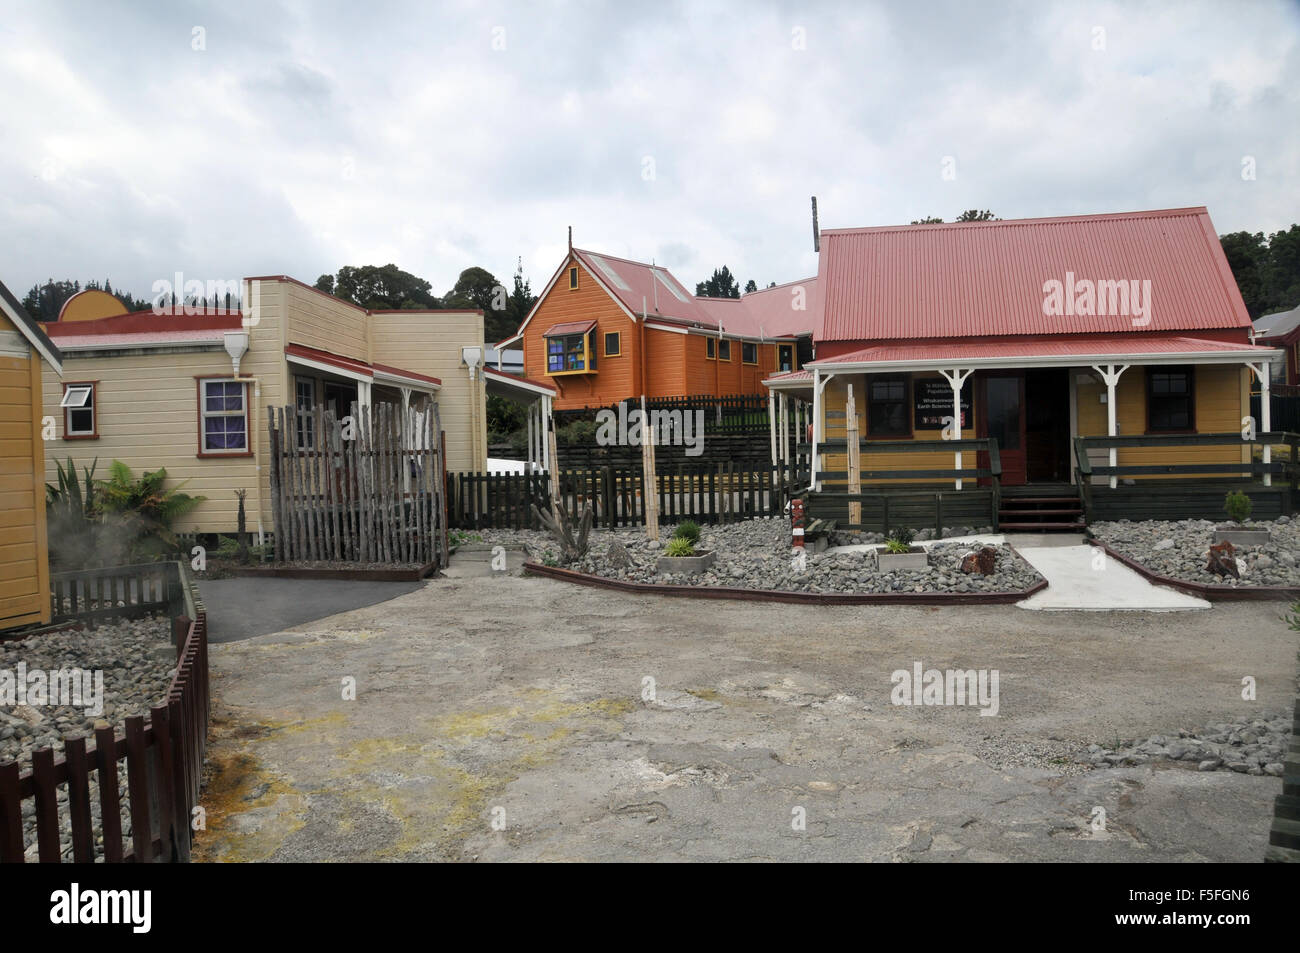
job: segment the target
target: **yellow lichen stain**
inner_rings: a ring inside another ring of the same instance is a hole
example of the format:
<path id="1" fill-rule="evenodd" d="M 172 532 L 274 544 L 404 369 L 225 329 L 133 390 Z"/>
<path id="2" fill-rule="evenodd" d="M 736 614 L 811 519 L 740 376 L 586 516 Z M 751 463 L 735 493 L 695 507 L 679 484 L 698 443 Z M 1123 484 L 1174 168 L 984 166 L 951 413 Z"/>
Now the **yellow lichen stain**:
<path id="1" fill-rule="evenodd" d="M 256 758 L 244 751 L 231 754 L 213 754 L 207 761 L 208 784 L 200 803 L 205 812 L 205 830 L 196 833 L 192 853 L 193 862 L 255 862 L 267 859 L 292 834 L 304 826 L 305 799 L 280 778 L 264 771 Z M 289 807 L 294 815 L 288 824 L 279 823 L 270 827 L 252 831 L 235 829 L 232 818 L 259 808 L 269 807 L 286 797 L 291 799 Z"/>
<path id="2" fill-rule="evenodd" d="M 722 697 L 717 690 L 709 688 L 698 688 L 694 689 L 686 689 L 687 693 L 707 701 L 719 701 Z"/>

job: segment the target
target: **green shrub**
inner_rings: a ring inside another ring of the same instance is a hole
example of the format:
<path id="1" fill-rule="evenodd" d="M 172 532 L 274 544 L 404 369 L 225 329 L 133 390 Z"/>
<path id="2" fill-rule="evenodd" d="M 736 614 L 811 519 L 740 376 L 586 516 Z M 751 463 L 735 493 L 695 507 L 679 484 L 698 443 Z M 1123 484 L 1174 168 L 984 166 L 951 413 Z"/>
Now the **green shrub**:
<path id="1" fill-rule="evenodd" d="M 672 557 L 687 557 L 695 555 L 694 547 L 691 541 L 682 537 L 675 537 L 670 539 L 664 549 L 664 555 Z"/>
<path id="2" fill-rule="evenodd" d="M 1230 492 L 1226 495 L 1224 509 L 1228 516 L 1239 524 L 1244 523 L 1250 516 L 1253 506 L 1251 499 L 1243 492 L 1239 490 Z"/>
<path id="3" fill-rule="evenodd" d="M 887 553 L 894 554 L 904 554 L 910 552 L 910 543 L 894 538 L 890 538 L 885 541 L 884 547 Z"/>
<path id="4" fill-rule="evenodd" d="M 676 527 L 674 534 L 674 538 L 685 539 L 693 545 L 699 541 L 701 530 L 700 526 L 692 520 L 685 520 Z"/>

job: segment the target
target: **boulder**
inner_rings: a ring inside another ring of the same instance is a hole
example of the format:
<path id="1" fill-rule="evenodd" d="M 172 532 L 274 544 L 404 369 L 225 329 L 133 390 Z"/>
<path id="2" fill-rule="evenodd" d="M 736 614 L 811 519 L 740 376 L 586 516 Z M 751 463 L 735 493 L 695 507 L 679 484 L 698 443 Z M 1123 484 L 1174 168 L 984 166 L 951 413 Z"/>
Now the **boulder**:
<path id="1" fill-rule="evenodd" d="M 965 573 L 972 574 L 977 572 L 983 575 L 991 575 L 995 570 L 997 552 L 992 546 L 986 546 L 977 551 L 969 553 L 963 558 L 960 569 Z"/>
<path id="2" fill-rule="evenodd" d="M 619 540 L 612 540 L 609 545 L 606 552 L 606 559 L 609 565 L 614 568 L 623 569 L 630 568 L 632 564 L 632 559 L 626 547 Z"/>
<path id="3" fill-rule="evenodd" d="M 1210 547 L 1206 571 L 1222 577 L 1230 575 L 1235 578 L 1240 579 L 1240 573 L 1235 555 L 1235 547 L 1231 542 L 1225 541 Z"/>

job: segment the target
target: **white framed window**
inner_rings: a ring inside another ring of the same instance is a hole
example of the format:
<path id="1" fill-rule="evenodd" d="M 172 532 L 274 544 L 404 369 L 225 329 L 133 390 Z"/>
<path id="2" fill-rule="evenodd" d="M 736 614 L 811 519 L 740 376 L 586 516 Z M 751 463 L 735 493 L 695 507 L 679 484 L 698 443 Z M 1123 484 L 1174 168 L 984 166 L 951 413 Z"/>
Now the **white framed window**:
<path id="1" fill-rule="evenodd" d="M 200 379 L 200 455 L 240 454 L 249 452 L 247 386 L 245 382 L 228 379 Z"/>
<path id="2" fill-rule="evenodd" d="M 295 377 L 296 431 L 297 446 L 299 450 L 309 450 L 314 449 L 316 431 L 314 413 L 316 402 L 316 382 L 313 378 Z"/>
<path id="3" fill-rule="evenodd" d="M 97 413 L 95 403 L 95 382 L 66 382 L 60 406 L 64 409 L 64 438 L 89 438 L 97 436 Z"/>

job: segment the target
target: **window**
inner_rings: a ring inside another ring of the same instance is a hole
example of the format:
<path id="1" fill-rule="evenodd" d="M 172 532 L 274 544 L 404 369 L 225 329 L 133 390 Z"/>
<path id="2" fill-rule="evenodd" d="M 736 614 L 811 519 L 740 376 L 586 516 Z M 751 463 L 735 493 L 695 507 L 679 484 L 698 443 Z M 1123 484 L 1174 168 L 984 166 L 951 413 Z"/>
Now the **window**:
<path id="1" fill-rule="evenodd" d="M 604 355 L 607 357 L 620 355 L 621 351 L 620 332 L 609 332 L 604 335 Z"/>
<path id="2" fill-rule="evenodd" d="M 1147 430 L 1151 433 L 1189 431 L 1194 431 L 1193 388 L 1193 371 L 1191 366 L 1172 366 L 1168 367 L 1148 367 L 1147 372 Z"/>
<path id="3" fill-rule="evenodd" d="M 64 409 L 64 439 L 78 439 L 97 438 L 97 412 L 95 404 L 95 382 L 66 382 L 60 406 Z"/>
<path id="4" fill-rule="evenodd" d="M 742 362 L 746 364 L 757 364 L 757 344 L 750 342 L 742 342 Z"/>
<path id="5" fill-rule="evenodd" d="M 314 379 L 295 376 L 296 428 L 298 450 L 310 450 L 314 448 L 316 430 L 314 412 L 316 404 L 316 383 Z"/>
<path id="6" fill-rule="evenodd" d="M 868 435 L 874 437 L 911 437 L 911 431 L 908 410 L 908 380 L 906 376 L 878 377 L 868 378 Z"/>
<path id="7" fill-rule="evenodd" d="M 731 361 L 731 341 L 726 339 L 722 339 L 718 341 L 718 359 L 724 361 Z"/>
<path id="8" fill-rule="evenodd" d="M 578 268 L 576 266 L 569 268 L 569 286 L 570 290 L 576 290 L 578 287 Z"/>
<path id="9" fill-rule="evenodd" d="M 588 335 L 580 333 L 546 338 L 547 346 L 548 374 L 581 373 L 589 369 L 595 370 L 595 362 L 589 359 Z"/>
<path id="10" fill-rule="evenodd" d="M 219 455 L 248 453 L 248 413 L 245 382 L 217 379 L 200 379 L 200 455 Z"/>
<path id="11" fill-rule="evenodd" d="M 712 337 L 708 337 L 706 340 L 706 358 L 712 360 L 716 358 L 716 340 Z"/>
<path id="12" fill-rule="evenodd" d="M 782 372 L 794 371 L 794 346 L 790 344 L 782 344 L 777 347 L 778 366 L 777 369 Z"/>

